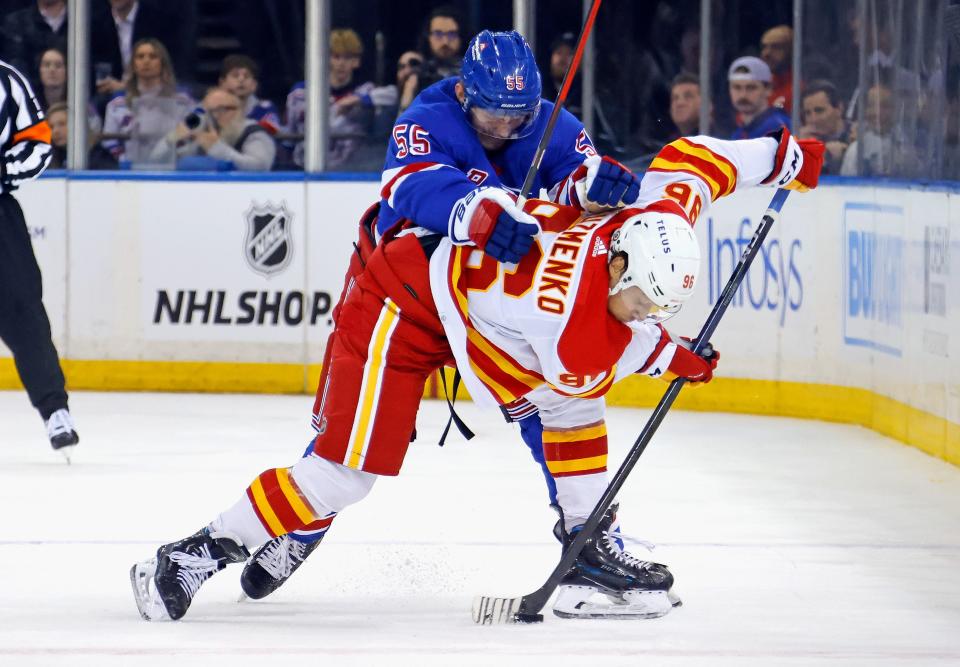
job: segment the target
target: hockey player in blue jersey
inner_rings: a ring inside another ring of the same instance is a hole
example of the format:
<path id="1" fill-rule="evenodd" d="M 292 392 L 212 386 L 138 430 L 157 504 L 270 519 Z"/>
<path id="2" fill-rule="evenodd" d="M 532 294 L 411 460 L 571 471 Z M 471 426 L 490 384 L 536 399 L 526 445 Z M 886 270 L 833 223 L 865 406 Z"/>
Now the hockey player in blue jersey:
<path id="1" fill-rule="evenodd" d="M 517 262 L 527 252 L 538 229 L 534 220 L 521 211 L 506 190 L 518 195 L 554 105 L 541 97 L 540 75 L 530 48 L 518 32 L 494 33 L 485 30 L 472 40 L 464 57 L 461 77 L 451 77 L 424 90 L 398 119 L 394 127 L 381 181 L 382 199 L 376 228 L 382 234 L 403 218 L 413 220 L 417 225 L 451 237 L 456 244 L 474 244 L 503 263 Z M 527 197 L 538 197 L 542 189 L 560 203 L 579 203 L 584 210 L 601 210 L 632 204 L 639 192 L 639 180 L 629 169 L 612 159 L 599 157 L 581 122 L 568 112 L 562 110 Z M 535 407 L 524 401 L 504 408 L 509 420 L 519 422 L 522 436 L 543 471 L 552 504 L 556 504 L 556 485 L 543 460 L 541 423 Z M 579 202 L 576 193 L 577 180 L 586 181 L 587 202 Z"/>
<path id="2" fill-rule="evenodd" d="M 362 222 L 360 243 L 351 270 L 363 263 L 364 245 L 371 247 L 378 237 L 402 221 L 413 221 L 428 248 L 430 234 L 449 236 L 457 245 L 474 245 L 502 263 L 516 263 L 526 254 L 540 229 L 536 221 L 515 204 L 554 105 L 541 97 L 541 80 L 532 51 L 518 32 L 481 32 L 472 40 L 464 57 L 461 76 L 446 79 L 425 89 L 396 121 L 390 138 L 381 183 L 381 201 L 364 219 L 377 228 L 364 233 Z M 573 204 L 592 212 L 630 205 L 639 195 L 639 180 L 630 170 L 613 159 L 599 156 L 580 121 L 562 109 L 530 191 L 522 194 L 528 197 L 550 198 L 562 204 Z M 277 589 L 316 547 L 333 519 L 327 516 L 311 529 L 272 539 L 253 555 L 240 579 L 247 596 L 260 599 Z M 542 469 L 552 504 L 556 505 L 556 485 L 544 461 L 541 423 L 536 407 L 522 399 L 503 408 L 508 420 L 518 422 L 523 440 Z M 640 561 L 622 551 L 622 543 L 613 535 L 610 558 L 612 567 L 619 567 L 627 578 L 633 569 L 660 568 L 669 576 L 664 566 Z M 321 377 L 314 414 L 319 415 L 325 383 Z M 616 532 L 610 512 L 603 523 L 612 534 Z"/>

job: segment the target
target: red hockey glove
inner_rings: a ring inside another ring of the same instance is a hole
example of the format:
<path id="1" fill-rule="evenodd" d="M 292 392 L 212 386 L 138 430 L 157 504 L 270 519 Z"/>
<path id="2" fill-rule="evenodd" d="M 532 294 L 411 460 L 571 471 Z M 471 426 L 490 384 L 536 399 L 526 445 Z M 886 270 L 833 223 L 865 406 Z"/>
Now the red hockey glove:
<path id="1" fill-rule="evenodd" d="M 805 192 L 816 187 L 822 170 L 825 147 L 821 141 L 814 139 L 795 139 L 785 126 L 767 136 L 779 141 L 772 173 L 762 183 L 800 192 Z"/>
<path id="2" fill-rule="evenodd" d="M 449 235 L 454 244 L 463 245 L 471 242 L 499 261 L 506 263 L 518 263 L 531 247 L 534 236 L 541 231 L 535 219 L 517 207 L 514 199 L 505 191 L 495 188 L 482 188 L 470 192 L 454 206 L 450 221 Z"/>
<path id="3" fill-rule="evenodd" d="M 709 342 L 698 355 L 691 350 L 692 344 L 689 338 L 683 338 L 677 342 L 677 349 L 668 367 L 668 373 L 663 376 L 664 380 L 671 381 L 676 377 L 683 377 L 691 384 L 707 383 L 713 378 L 713 371 L 717 366 L 720 355 Z"/>

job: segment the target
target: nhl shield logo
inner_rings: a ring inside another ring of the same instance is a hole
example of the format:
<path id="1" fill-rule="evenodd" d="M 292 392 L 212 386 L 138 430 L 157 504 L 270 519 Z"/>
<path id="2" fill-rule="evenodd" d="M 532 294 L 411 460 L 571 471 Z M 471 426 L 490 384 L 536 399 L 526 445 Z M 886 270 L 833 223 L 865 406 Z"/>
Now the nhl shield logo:
<path id="1" fill-rule="evenodd" d="M 277 274 L 287 267 L 292 257 L 293 247 L 291 229 L 292 217 L 284 201 L 277 205 L 269 201 L 262 206 L 254 202 L 245 214 L 246 226 L 246 236 L 244 244 L 244 255 L 251 268 L 256 272 L 266 276 Z"/>

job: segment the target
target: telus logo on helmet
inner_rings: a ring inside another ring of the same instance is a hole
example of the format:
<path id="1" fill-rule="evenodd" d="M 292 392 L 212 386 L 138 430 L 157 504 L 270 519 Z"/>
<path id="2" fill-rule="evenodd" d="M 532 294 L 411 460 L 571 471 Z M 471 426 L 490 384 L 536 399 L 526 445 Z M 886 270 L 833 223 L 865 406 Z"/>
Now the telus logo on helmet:
<path id="1" fill-rule="evenodd" d="M 524 79 L 523 75 L 509 75 L 505 77 L 506 82 L 506 86 L 508 90 L 524 90 Z"/>
<path id="2" fill-rule="evenodd" d="M 671 252 L 670 243 L 667 232 L 665 222 L 661 219 L 657 224 L 657 229 L 660 237 L 660 241 L 662 246 L 663 252 L 666 254 Z"/>

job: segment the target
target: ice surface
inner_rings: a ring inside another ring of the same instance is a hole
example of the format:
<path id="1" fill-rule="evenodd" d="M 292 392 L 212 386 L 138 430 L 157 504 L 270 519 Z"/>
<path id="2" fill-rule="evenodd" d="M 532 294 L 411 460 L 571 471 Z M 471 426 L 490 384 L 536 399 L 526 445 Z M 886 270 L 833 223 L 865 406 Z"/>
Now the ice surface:
<path id="1" fill-rule="evenodd" d="M 130 591 L 127 569 L 162 544 L 194 532 L 236 499 L 259 471 L 293 463 L 309 439 L 310 396 L 285 396 L 74 393 L 70 403 L 83 440 L 70 467 L 49 450 L 42 425 L 22 392 L 0 392 L 0 665 L 372 665 L 737 665 L 960 665 L 960 469 L 861 428 L 796 420 L 678 412 L 669 415 L 621 493 L 624 530 L 660 544 L 653 557 L 670 565 L 685 605 L 662 619 L 642 621 L 575 621 L 548 616 L 540 626 L 478 627 L 469 618 L 474 594 L 520 595 L 539 588 L 558 556 L 544 484 L 519 436 L 498 415 L 463 406 L 462 415 L 479 436 L 468 444 L 455 434 L 441 450 L 435 443 L 446 417 L 443 402 L 425 402 L 419 417 L 419 441 L 412 446 L 400 478 L 380 480 L 366 500 L 341 514 L 322 546 L 286 586 L 265 601 L 237 603 L 239 566 L 221 573 L 205 585 L 183 622 L 147 623 L 139 618 Z M 609 415 L 611 466 L 617 466 L 647 417 L 643 410 L 615 409 Z"/>

